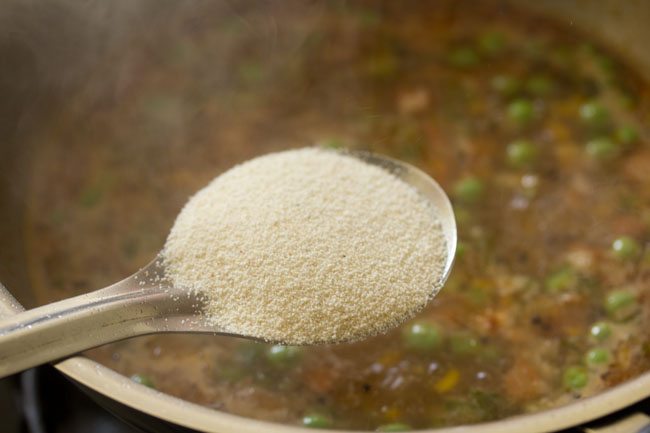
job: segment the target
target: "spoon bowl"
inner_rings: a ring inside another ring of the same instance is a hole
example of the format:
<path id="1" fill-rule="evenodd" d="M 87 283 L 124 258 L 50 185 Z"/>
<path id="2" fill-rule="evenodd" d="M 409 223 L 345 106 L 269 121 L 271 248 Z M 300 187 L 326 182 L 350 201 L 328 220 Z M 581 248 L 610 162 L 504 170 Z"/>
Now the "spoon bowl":
<path id="1" fill-rule="evenodd" d="M 446 243 L 446 259 L 439 286 L 442 286 L 450 275 L 453 266 L 457 244 L 457 229 L 454 211 L 450 201 L 443 188 L 432 178 L 426 173 L 412 165 L 396 159 L 369 152 L 352 151 L 347 153 L 369 164 L 378 166 L 386 170 L 414 188 L 437 209 L 439 220 Z"/>
<path id="2" fill-rule="evenodd" d="M 190 291 L 171 286 L 166 279 L 162 257 L 158 257 L 133 275 L 106 288 L 46 305 L 0 320 L 0 378 L 48 362 L 57 360 L 100 345 L 136 336 L 158 333 L 201 333 L 231 335 L 207 323 L 203 316 L 204 302 Z M 443 189 L 430 177 L 420 170 L 404 162 L 366 152 L 344 152 L 369 164 L 382 167 L 418 190 L 438 211 L 440 223 L 446 241 L 447 255 L 439 287 L 445 282 L 452 268 L 456 248 L 457 238 L 455 219 L 451 204 Z M 240 337 L 253 338 L 245 335 L 235 335 Z"/>

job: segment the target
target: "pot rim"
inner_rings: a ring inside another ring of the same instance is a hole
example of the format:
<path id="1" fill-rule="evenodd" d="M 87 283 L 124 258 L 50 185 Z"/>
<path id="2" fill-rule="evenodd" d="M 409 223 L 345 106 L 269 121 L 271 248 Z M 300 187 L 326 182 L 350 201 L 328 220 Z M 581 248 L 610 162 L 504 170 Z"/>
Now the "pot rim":
<path id="1" fill-rule="evenodd" d="M 300 433 L 313 433 L 312 429 L 256 420 L 211 409 L 155 390 L 134 382 L 129 378 L 118 373 L 101 364 L 83 356 L 76 356 L 54 364 L 56 369 L 71 379 L 96 392 L 110 399 L 149 415 L 181 426 L 203 432 L 216 433 L 255 433 L 262 431 L 269 433 L 291 432 Z M 420 431 L 431 433 L 518 433 L 523 431 L 534 433 L 560 430 L 585 423 L 619 410 L 642 400 L 650 395 L 650 371 L 596 395 L 556 408 L 530 414 L 518 415 L 500 420 L 477 424 L 425 430 Z M 17 313 L 25 310 L 0 283 L 0 317 Z M 348 430 L 329 430 L 335 433 L 352 433 Z"/>

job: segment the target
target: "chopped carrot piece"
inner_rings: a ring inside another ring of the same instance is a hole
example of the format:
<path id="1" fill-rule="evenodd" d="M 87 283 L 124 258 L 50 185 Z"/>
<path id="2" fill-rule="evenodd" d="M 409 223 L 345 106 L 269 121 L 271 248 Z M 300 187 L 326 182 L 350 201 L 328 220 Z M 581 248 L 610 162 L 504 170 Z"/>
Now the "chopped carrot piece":
<path id="1" fill-rule="evenodd" d="M 460 372 L 456 369 L 451 369 L 445 373 L 445 374 L 440 380 L 436 382 L 434 386 L 435 390 L 441 393 L 445 393 L 453 389 L 458 383 L 460 378 Z"/>

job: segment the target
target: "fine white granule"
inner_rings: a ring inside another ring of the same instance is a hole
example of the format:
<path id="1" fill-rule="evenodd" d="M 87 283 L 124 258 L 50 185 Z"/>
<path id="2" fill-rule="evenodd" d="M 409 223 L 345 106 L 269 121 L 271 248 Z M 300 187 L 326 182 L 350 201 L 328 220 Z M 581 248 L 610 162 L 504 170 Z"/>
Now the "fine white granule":
<path id="1" fill-rule="evenodd" d="M 356 340 L 387 331 L 417 313 L 439 290 L 446 258 L 446 246 L 436 209 L 413 188 L 386 170 L 338 152 L 315 148 L 305 148 L 266 155 L 241 164 L 220 175 L 190 199 L 177 218 L 164 247 L 163 258 L 167 277 L 176 286 L 199 292 L 206 300 L 204 315 L 216 331 L 245 335 L 288 344 L 313 344 Z"/>

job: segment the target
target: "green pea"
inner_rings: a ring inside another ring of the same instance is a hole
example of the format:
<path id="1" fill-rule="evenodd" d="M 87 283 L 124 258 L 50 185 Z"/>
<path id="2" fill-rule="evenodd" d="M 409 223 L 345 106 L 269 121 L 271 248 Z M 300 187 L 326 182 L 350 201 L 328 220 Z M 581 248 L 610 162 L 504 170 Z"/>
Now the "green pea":
<path id="1" fill-rule="evenodd" d="M 471 222 L 474 215 L 473 211 L 467 208 L 458 206 L 455 210 L 456 223 L 459 227 L 463 227 L 467 225 Z"/>
<path id="2" fill-rule="evenodd" d="M 635 295 L 628 291 L 622 290 L 618 290 L 609 293 L 606 297 L 604 307 L 609 316 L 616 320 L 625 320 L 633 316 L 638 310 L 639 306 Z"/>
<path id="3" fill-rule="evenodd" d="M 620 290 L 609 293 L 607 297 L 605 306 L 607 311 L 610 312 L 614 311 L 618 309 L 623 308 L 636 302 L 635 297 L 632 293 L 623 290 Z"/>
<path id="4" fill-rule="evenodd" d="M 480 306 L 484 306 L 489 299 L 489 298 L 486 292 L 483 288 L 473 286 L 466 290 L 465 294 L 468 300 L 469 300 L 474 304 Z"/>
<path id="5" fill-rule="evenodd" d="M 342 140 L 335 138 L 328 138 L 318 142 L 318 145 L 324 147 L 332 149 L 339 149 L 345 147 L 345 146 Z"/>
<path id="6" fill-rule="evenodd" d="M 467 244 L 463 242 L 458 240 L 456 248 L 455 257 L 457 259 L 461 259 L 465 254 L 467 250 Z"/>
<path id="7" fill-rule="evenodd" d="M 574 60 L 574 53 L 573 49 L 567 46 L 561 46 L 557 47 L 553 47 L 549 54 L 549 58 L 552 64 L 554 64 L 562 68 L 569 68 Z"/>
<path id="8" fill-rule="evenodd" d="M 586 145 L 585 149 L 588 156 L 593 159 L 599 161 L 607 161 L 615 159 L 619 154 L 619 146 L 607 137 L 600 137 L 589 141 Z"/>
<path id="9" fill-rule="evenodd" d="M 515 124 L 520 126 L 524 126 L 528 124 L 533 120 L 534 116 L 534 111 L 533 104 L 529 100 L 525 99 L 517 99 L 509 104 L 507 108 L 507 117 Z"/>
<path id="10" fill-rule="evenodd" d="M 638 141 L 639 135 L 636 129 L 630 126 L 622 126 L 617 129 L 615 133 L 616 139 L 621 145 L 629 146 L 633 144 Z"/>
<path id="11" fill-rule="evenodd" d="M 594 127 L 602 127 L 608 122 L 609 118 L 609 113 L 607 109 L 599 103 L 595 102 L 587 102 L 580 107 L 579 111 L 579 115 L 582 122 L 589 126 Z"/>
<path id="12" fill-rule="evenodd" d="M 141 374 L 133 374 L 130 378 L 132 381 L 150 388 L 155 389 L 155 386 L 153 381 L 149 376 Z"/>
<path id="13" fill-rule="evenodd" d="M 247 84 L 254 84 L 259 82 L 263 79 L 264 75 L 264 71 L 261 65 L 257 63 L 251 62 L 247 62 L 249 63 L 244 63 L 239 66 L 239 75 L 242 81 Z"/>
<path id="14" fill-rule="evenodd" d="M 50 215 L 50 221 L 56 225 L 60 225 L 67 220 L 66 219 L 65 212 L 61 209 L 55 209 Z M 131 238 L 126 238 L 123 245 L 129 245 L 128 249 L 123 247 L 123 249 L 126 255 L 130 254 L 132 259 L 134 252 L 131 251 L 132 248 L 135 248 L 136 241 Z"/>
<path id="15" fill-rule="evenodd" d="M 403 333 L 403 336 L 406 346 L 418 350 L 430 350 L 438 348 L 442 342 L 441 332 L 436 325 L 426 322 L 416 322 L 406 328 Z"/>
<path id="16" fill-rule="evenodd" d="M 593 56 L 597 54 L 597 50 L 595 46 L 590 43 L 585 42 L 585 43 L 580 44 L 578 48 L 580 51 L 582 53 L 589 56 Z"/>
<path id="17" fill-rule="evenodd" d="M 480 60 L 476 52 L 472 48 L 466 47 L 459 47 L 451 52 L 449 56 L 449 62 L 454 66 L 458 68 L 470 68 L 476 66 Z"/>
<path id="18" fill-rule="evenodd" d="M 616 68 L 616 62 L 611 58 L 601 53 L 596 53 L 594 56 L 594 60 L 604 74 L 610 83 L 615 78 Z"/>
<path id="19" fill-rule="evenodd" d="M 552 293 L 564 292 L 575 287 L 578 281 L 578 277 L 575 271 L 569 267 L 563 267 L 548 276 L 545 281 L 545 286 L 548 291 Z"/>
<path id="20" fill-rule="evenodd" d="M 219 366 L 217 370 L 217 374 L 218 378 L 224 381 L 229 382 L 236 382 L 244 378 L 247 374 L 245 367 L 241 365 L 225 364 Z"/>
<path id="21" fill-rule="evenodd" d="M 376 431 L 381 432 L 401 432 L 408 431 L 412 429 L 410 425 L 403 423 L 398 423 L 400 422 L 396 423 L 393 423 L 387 424 L 380 426 L 376 429 Z"/>
<path id="22" fill-rule="evenodd" d="M 571 366 L 564 371 L 563 378 L 563 383 L 566 388 L 572 390 L 577 390 L 582 388 L 587 385 L 588 380 L 588 376 L 587 372 L 583 367 L 577 366 Z"/>
<path id="23" fill-rule="evenodd" d="M 604 322 L 598 322 L 594 324 L 590 329 L 590 333 L 593 338 L 598 341 L 603 341 L 610 337 L 612 333 L 611 327 L 608 323 Z"/>
<path id="24" fill-rule="evenodd" d="M 585 360 L 588 365 L 596 365 L 605 364 L 609 362 L 610 358 L 610 354 L 608 350 L 603 348 L 596 348 L 589 350 L 585 356 Z"/>
<path id="25" fill-rule="evenodd" d="M 521 88 L 521 82 L 517 78 L 507 75 L 498 75 L 493 77 L 490 83 L 492 89 L 501 95 L 506 97 L 515 95 Z"/>
<path id="26" fill-rule="evenodd" d="M 421 156 L 424 150 L 424 146 L 422 146 L 422 142 L 408 142 L 400 145 L 396 150 L 398 156 L 401 159 L 412 161 L 417 161 Z"/>
<path id="27" fill-rule="evenodd" d="M 638 242 L 634 239 L 628 236 L 623 236 L 614 240 L 612 244 L 612 251 L 614 256 L 622 260 L 629 260 L 637 258 L 641 252 L 641 248 Z"/>
<path id="28" fill-rule="evenodd" d="M 284 367 L 288 365 L 299 358 L 302 353 L 301 347 L 293 346 L 273 345 L 267 350 L 266 355 L 267 360 L 272 364 L 279 367 Z"/>
<path id="29" fill-rule="evenodd" d="M 478 40 L 478 46 L 481 52 L 487 55 L 492 56 L 496 55 L 503 51 L 505 44 L 505 39 L 503 34 L 498 32 L 493 31 L 487 32 L 481 35 Z"/>
<path id="30" fill-rule="evenodd" d="M 515 141 L 508 145 L 506 150 L 507 154 L 507 158 L 510 164 L 516 167 L 525 167 L 533 165 L 537 159 L 538 151 L 537 147 L 531 142 L 525 139 L 521 139 Z"/>
<path id="31" fill-rule="evenodd" d="M 483 345 L 478 355 L 481 359 L 490 362 L 496 362 L 504 357 L 503 353 L 497 346 L 489 345 Z"/>
<path id="32" fill-rule="evenodd" d="M 618 101 L 621 107 L 625 108 L 626 110 L 630 110 L 637 106 L 638 102 L 634 95 L 628 93 L 622 92 L 618 97 Z"/>
<path id="33" fill-rule="evenodd" d="M 376 26 L 381 23 L 382 17 L 378 11 L 370 9 L 363 9 L 358 12 L 358 16 L 360 21 L 363 25 L 368 27 L 372 27 Z"/>
<path id="34" fill-rule="evenodd" d="M 553 81 L 547 76 L 543 75 L 535 75 L 527 80 L 526 85 L 526 90 L 531 94 L 537 96 L 546 96 L 550 94 L 554 91 L 555 85 Z"/>
<path id="35" fill-rule="evenodd" d="M 104 189 L 100 186 L 95 184 L 89 186 L 83 190 L 79 198 L 79 202 L 83 207 L 90 208 L 94 206 L 100 202 L 104 194 Z"/>
<path id="36" fill-rule="evenodd" d="M 450 344 L 452 352 L 460 355 L 476 353 L 480 346 L 479 340 L 472 335 L 468 333 L 460 333 L 450 337 Z"/>
<path id="37" fill-rule="evenodd" d="M 379 54 L 369 59 L 366 66 L 368 74 L 373 77 L 379 79 L 388 79 L 395 76 L 399 68 L 399 61 L 396 55 L 391 52 L 384 52 L 386 53 Z"/>
<path id="38" fill-rule="evenodd" d="M 303 426 L 311 428 L 328 428 L 332 426 L 332 422 L 331 418 L 323 414 L 317 413 L 310 413 L 303 416 L 302 421 Z"/>
<path id="39" fill-rule="evenodd" d="M 526 56 L 534 60 L 545 58 L 548 54 L 548 46 L 547 42 L 539 39 L 528 39 L 525 43 L 522 50 Z"/>
<path id="40" fill-rule="evenodd" d="M 261 355 L 266 351 L 266 345 L 255 341 L 247 340 L 242 340 L 238 346 L 237 346 L 234 354 L 235 362 L 239 364 L 249 365 L 257 361 Z"/>
<path id="41" fill-rule="evenodd" d="M 466 203 L 475 203 L 482 197 L 485 188 L 483 182 L 479 179 L 470 175 L 458 181 L 454 187 L 454 196 L 460 201 Z"/>

